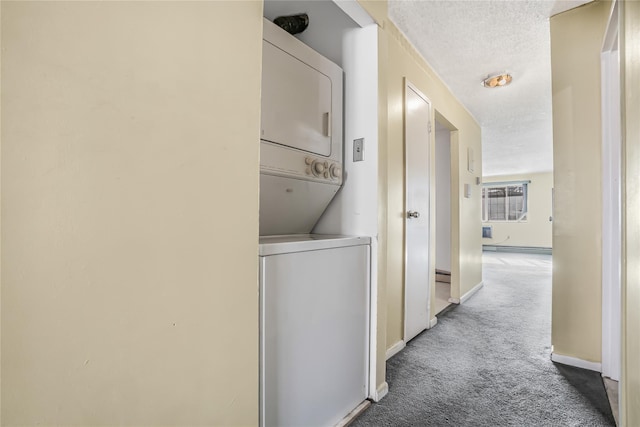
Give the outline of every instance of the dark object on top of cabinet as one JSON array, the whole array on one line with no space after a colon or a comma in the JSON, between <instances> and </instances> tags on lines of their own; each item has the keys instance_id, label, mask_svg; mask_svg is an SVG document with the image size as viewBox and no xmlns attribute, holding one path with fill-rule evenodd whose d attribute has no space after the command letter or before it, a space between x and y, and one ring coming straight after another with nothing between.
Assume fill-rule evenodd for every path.
<instances>
[{"instance_id":1,"label":"dark object on top of cabinet","mask_svg":"<svg viewBox=\"0 0 640 427\"><path fill-rule=\"evenodd\" d=\"M304 31L308 27L309 21L309 16L305 13L293 15L277 17L273 22L292 35L300 33Z\"/></svg>"}]
</instances>

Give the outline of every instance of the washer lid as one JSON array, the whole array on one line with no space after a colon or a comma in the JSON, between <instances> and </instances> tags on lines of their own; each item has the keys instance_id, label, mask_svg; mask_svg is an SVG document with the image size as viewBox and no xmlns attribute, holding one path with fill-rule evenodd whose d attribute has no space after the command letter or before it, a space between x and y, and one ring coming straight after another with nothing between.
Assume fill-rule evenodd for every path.
<instances>
[{"instance_id":1,"label":"washer lid","mask_svg":"<svg viewBox=\"0 0 640 427\"><path fill-rule=\"evenodd\" d=\"M270 236L260 237L259 243L259 255L264 256L325 249L364 245L369 245L371 242L371 238L366 236L323 235L316 234L296 234L292 235Z\"/></svg>"}]
</instances>

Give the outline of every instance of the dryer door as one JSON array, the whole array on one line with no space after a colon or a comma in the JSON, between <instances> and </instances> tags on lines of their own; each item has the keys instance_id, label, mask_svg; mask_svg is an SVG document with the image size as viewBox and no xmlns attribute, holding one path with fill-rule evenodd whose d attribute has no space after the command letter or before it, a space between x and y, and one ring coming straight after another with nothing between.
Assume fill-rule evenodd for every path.
<instances>
[{"instance_id":1,"label":"dryer door","mask_svg":"<svg viewBox=\"0 0 640 427\"><path fill-rule=\"evenodd\" d=\"M294 148L324 156L331 155L331 112L332 83L329 77L270 43L263 40L263 64L261 114L261 139Z\"/></svg>"}]
</instances>

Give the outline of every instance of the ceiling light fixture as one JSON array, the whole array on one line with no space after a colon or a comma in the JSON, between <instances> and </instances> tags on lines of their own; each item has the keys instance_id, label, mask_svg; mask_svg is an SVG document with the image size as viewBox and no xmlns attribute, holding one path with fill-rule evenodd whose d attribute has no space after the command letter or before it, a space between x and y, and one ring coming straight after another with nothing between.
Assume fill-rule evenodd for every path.
<instances>
[{"instance_id":1,"label":"ceiling light fixture","mask_svg":"<svg viewBox=\"0 0 640 427\"><path fill-rule=\"evenodd\" d=\"M491 75L484 79L481 83L484 87L491 88L505 86L511 83L512 79L511 75L505 72L500 74L495 75Z\"/></svg>"}]
</instances>

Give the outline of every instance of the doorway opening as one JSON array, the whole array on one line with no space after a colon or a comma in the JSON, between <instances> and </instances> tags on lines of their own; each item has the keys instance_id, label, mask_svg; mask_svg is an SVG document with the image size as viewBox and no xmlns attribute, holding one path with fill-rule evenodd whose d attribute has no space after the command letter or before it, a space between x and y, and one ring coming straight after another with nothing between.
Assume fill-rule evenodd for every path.
<instances>
[{"instance_id":1,"label":"doorway opening","mask_svg":"<svg viewBox=\"0 0 640 427\"><path fill-rule=\"evenodd\" d=\"M434 310L436 316L451 304L451 242L451 222L452 218L451 199L451 142L452 132L447 125L440 120L436 114L435 127L435 185L436 193L435 202L436 206L435 213L436 232L435 271L436 282L435 287Z\"/></svg>"}]
</instances>

